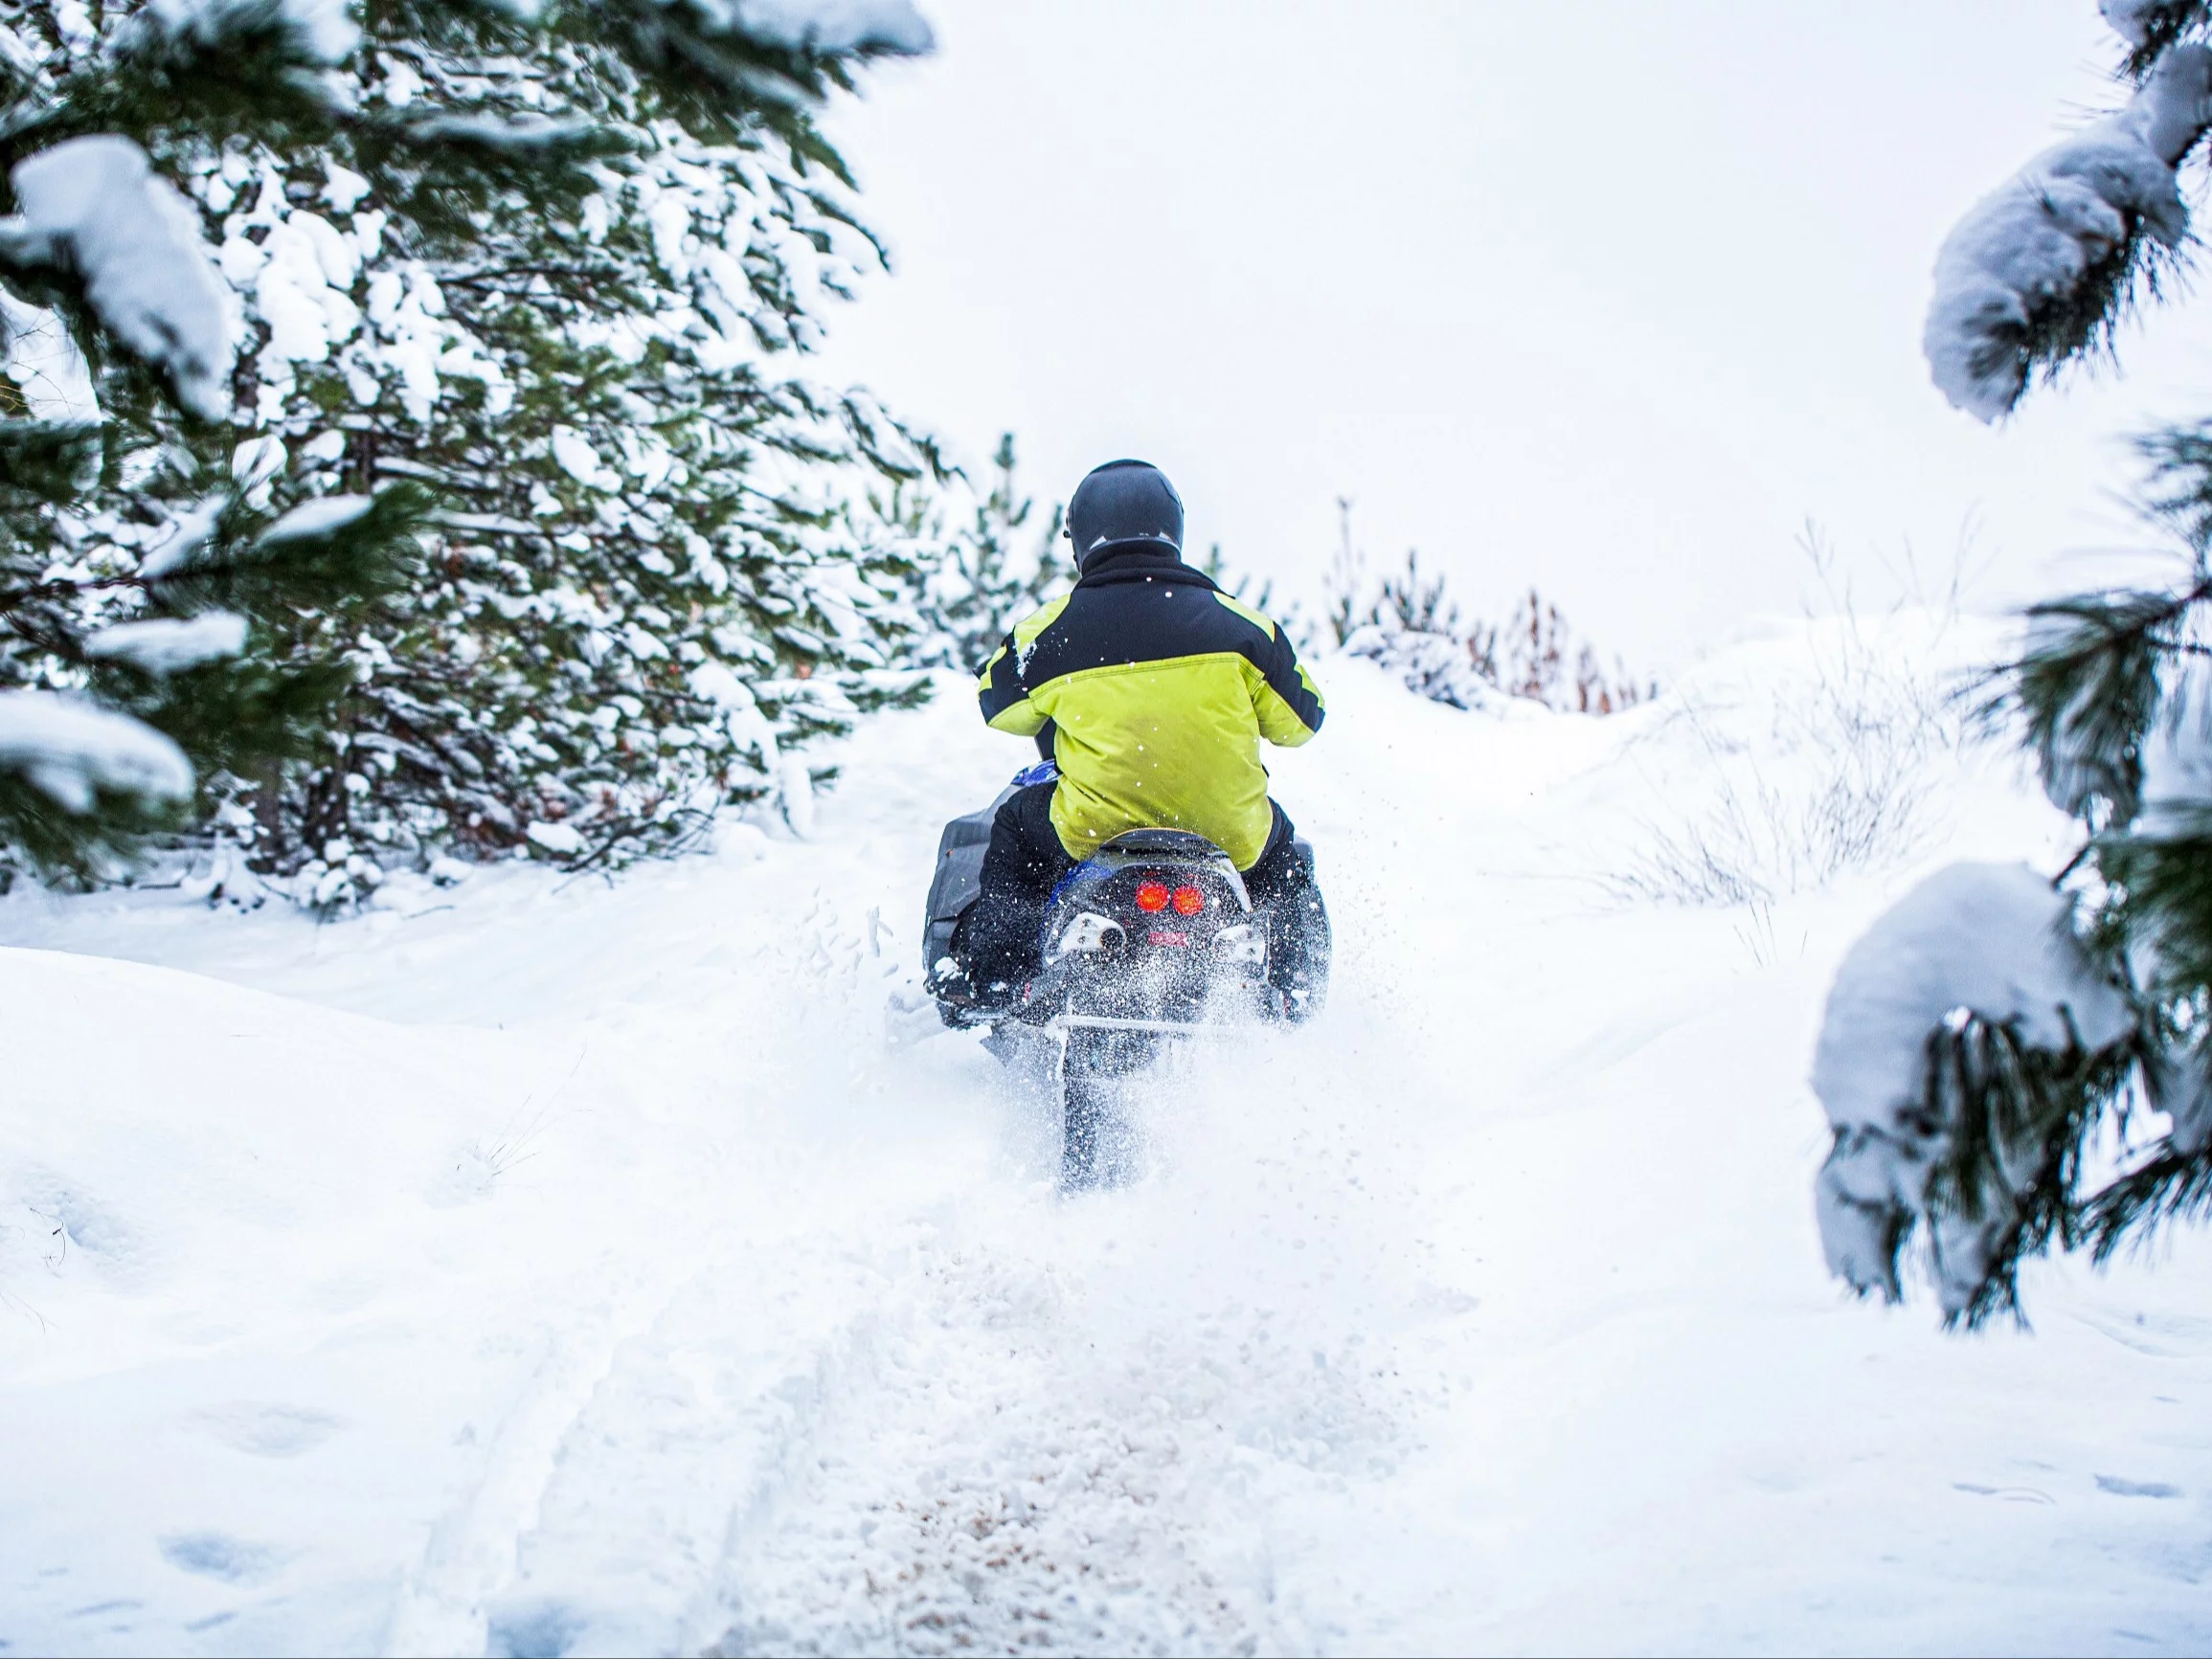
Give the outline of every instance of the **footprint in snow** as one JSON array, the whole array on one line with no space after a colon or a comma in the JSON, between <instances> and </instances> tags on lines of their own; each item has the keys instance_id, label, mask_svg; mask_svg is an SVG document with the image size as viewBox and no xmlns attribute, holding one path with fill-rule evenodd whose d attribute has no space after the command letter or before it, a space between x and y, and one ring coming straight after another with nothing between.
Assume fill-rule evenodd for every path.
<instances>
[{"instance_id":1,"label":"footprint in snow","mask_svg":"<svg viewBox=\"0 0 2212 1659\"><path fill-rule=\"evenodd\" d=\"M2098 1473L2095 1477L2096 1486L2100 1491L2116 1495L2160 1499L2180 1497L2180 1489L2168 1483L2136 1481Z\"/></svg>"},{"instance_id":2,"label":"footprint in snow","mask_svg":"<svg viewBox=\"0 0 2212 1659\"><path fill-rule=\"evenodd\" d=\"M274 1576L285 1558L271 1546L257 1544L217 1532L172 1535L158 1541L163 1557L182 1571L230 1583L257 1583Z\"/></svg>"}]
</instances>

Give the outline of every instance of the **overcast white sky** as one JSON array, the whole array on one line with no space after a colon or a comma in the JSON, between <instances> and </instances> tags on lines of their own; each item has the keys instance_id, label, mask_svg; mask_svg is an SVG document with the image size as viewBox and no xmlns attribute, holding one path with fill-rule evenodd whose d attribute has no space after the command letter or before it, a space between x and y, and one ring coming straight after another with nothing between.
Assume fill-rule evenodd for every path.
<instances>
[{"instance_id":1,"label":"overcast white sky","mask_svg":"<svg viewBox=\"0 0 2212 1659\"><path fill-rule=\"evenodd\" d=\"M1918 343L1934 252L1955 216L2088 109L2117 97L2099 72L2114 49L2091 0L1593 0L1569 8L1442 0L923 0L941 42L936 57L874 72L867 99L831 118L897 263L832 320L829 372L864 382L981 460L1002 428L1016 432L1034 491L1060 501L1092 463L1128 454L1162 464L1186 499L1192 541L1298 588L1314 586L1336 537L1336 497L1353 498L1358 539L1378 562L1416 546L1476 608L1497 612L1532 582L1600 643L1661 668L1799 601L1811 583L1793 542L1808 517L1823 526L1871 594L1909 543L1925 567L1946 571L1969 523L1990 566L1976 597L1996 605L2098 575L2093 550L2132 534L2111 495L2132 476L2122 438L2156 415L2212 414L2212 296L2164 311L2130 336L2124 369L2040 397L1995 434L1950 409L1929 384Z\"/></svg>"}]
</instances>

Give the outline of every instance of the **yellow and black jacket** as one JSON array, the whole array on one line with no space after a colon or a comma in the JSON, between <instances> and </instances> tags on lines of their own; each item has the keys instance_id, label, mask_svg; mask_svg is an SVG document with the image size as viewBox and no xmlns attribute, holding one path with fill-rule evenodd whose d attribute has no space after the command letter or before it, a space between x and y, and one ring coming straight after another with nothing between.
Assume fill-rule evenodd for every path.
<instances>
[{"instance_id":1,"label":"yellow and black jacket","mask_svg":"<svg viewBox=\"0 0 2212 1659\"><path fill-rule=\"evenodd\" d=\"M1324 703L1288 640L1270 619L1164 551L1130 549L1096 554L1073 590L1022 620L982 670L979 694L982 714L992 729L1033 736L1051 723L1059 780L1050 808L1053 826L1071 857L1086 859L1101 841L1133 827L1175 827L1205 835L1227 852L1241 870L1252 867L1265 848L1273 820L1258 739L1288 747L1305 743L1321 726Z\"/></svg>"}]
</instances>

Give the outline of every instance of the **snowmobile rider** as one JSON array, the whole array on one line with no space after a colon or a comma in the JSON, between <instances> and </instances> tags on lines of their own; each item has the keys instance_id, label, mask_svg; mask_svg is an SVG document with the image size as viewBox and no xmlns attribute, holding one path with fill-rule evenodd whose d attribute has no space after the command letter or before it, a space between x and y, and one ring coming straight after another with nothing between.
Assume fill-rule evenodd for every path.
<instances>
[{"instance_id":1,"label":"snowmobile rider","mask_svg":"<svg viewBox=\"0 0 2212 1659\"><path fill-rule=\"evenodd\" d=\"M1121 459L1091 471L1070 500L1066 531L1075 549L1079 577L1072 590L1022 619L980 672L980 710L994 729L1035 738L1058 774L1018 789L999 808L981 874L981 893L955 941L953 974L932 987L939 997L981 1010L1008 1005L1040 969L1042 915L1057 882L1106 841L1129 829L1165 827L1192 831L1217 843L1239 868L1256 909L1289 900L1310 878L1295 853L1292 822L1270 797L1258 740L1295 748L1320 730L1323 700L1280 628L1182 560L1185 507L1165 475L1146 462ZM1287 993L1299 977L1298 928L1271 928L1280 959L1269 977Z\"/></svg>"}]
</instances>

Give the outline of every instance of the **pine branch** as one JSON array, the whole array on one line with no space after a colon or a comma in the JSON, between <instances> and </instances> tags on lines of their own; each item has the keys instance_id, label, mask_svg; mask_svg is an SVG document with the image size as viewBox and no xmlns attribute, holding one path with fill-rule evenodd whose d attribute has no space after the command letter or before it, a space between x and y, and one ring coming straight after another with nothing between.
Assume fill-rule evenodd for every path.
<instances>
[{"instance_id":1,"label":"pine branch","mask_svg":"<svg viewBox=\"0 0 2212 1659\"><path fill-rule=\"evenodd\" d=\"M2187 40L2203 37L2212 23L2212 0L2109 0L2104 9L2117 29L2125 20L2130 36L2129 49L2121 63L2121 74L2137 84L2147 78L2158 61L2171 48Z\"/></svg>"},{"instance_id":2,"label":"pine branch","mask_svg":"<svg viewBox=\"0 0 2212 1659\"><path fill-rule=\"evenodd\" d=\"M2090 1244L2093 1260L2101 1265L2115 1256L2124 1244L2145 1245L2162 1225L2174 1222L2201 1223L2212 1219L2212 1158L2169 1151L2113 1182L2090 1200L2078 1223L2079 1234Z\"/></svg>"},{"instance_id":3,"label":"pine branch","mask_svg":"<svg viewBox=\"0 0 2212 1659\"><path fill-rule=\"evenodd\" d=\"M2079 594L2030 608L2028 650L1998 673L1995 689L1978 711L1987 722L2020 711L2049 798L2067 814L2091 821L2125 822L2134 815L2140 783L2139 745L2158 704L2159 632L2212 595L2212 580L2174 594L2141 591Z\"/></svg>"}]
</instances>

